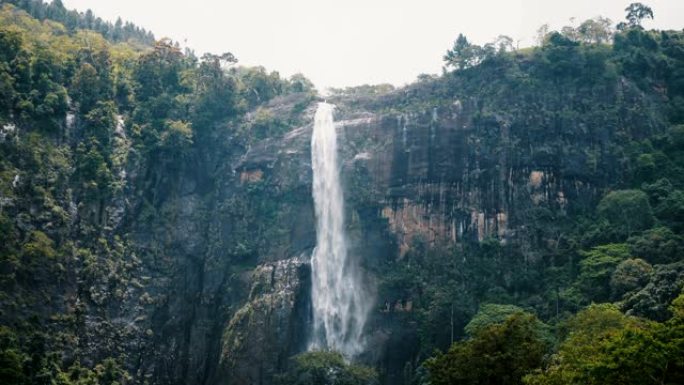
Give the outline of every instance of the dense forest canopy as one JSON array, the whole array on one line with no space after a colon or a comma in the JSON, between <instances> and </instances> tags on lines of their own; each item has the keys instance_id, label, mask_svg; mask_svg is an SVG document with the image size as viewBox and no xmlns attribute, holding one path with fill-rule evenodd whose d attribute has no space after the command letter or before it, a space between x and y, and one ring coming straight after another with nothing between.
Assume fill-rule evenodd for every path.
<instances>
[{"instance_id":1,"label":"dense forest canopy","mask_svg":"<svg viewBox=\"0 0 684 385\"><path fill-rule=\"evenodd\" d=\"M76 10L67 10L61 0L46 2L42 0L8 0L4 3L12 4L25 11L34 18L41 21L48 20L54 21L63 25L68 31L73 33L77 30L92 30L98 33L107 39L116 42L126 42L131 41L147 45L151 45L155 43L155 38L151 31L147 31L129 22L123 22L119 17L114 24L101 19L93 14L92 10L88 9L83 13Z\"/></svg>"},{"instance_id":2,"label":"dense forest canopy","mask_svg":"<svg viewBox=\"0 0 684 385\"><path fill-rule=\"evenodd\" d=\"M67 11L61 1L15 0L0 3L0 383L5 384L243 384L258 378L265 384L574 384L684 384L684 32L645 30L641 21L658 13L641 2L628 5L625 20L616 24L602 16L557 31L541 26L537 46L519 49L507 35L480 47L460 34L444 56L445 72L439 76L421 75L416 83L399 89L384 84L332 90L330 96L343 116L357 110L383 117L375 133L360 139L347 131L342 156L353 147L397 151L403 157L420 151L406 130L406 119L430 115L422 131L436 130L443 110L459 122L478 163L467 174L468 182L508 203L515 215L506 220L499 201L487 202L513 231L490 231L476 224L446 241L420 232L424 224L403 227L419 234L409 243L393 239L391 218L380 213L396 209L413 182L398 177L382 192L373 183L403 165L388 171L356 166L372 155L362 152L344 159L352 232L384 235L391 247L364 261L364 267L374 278L378 305L373 317L377 347L390 340L392 332L407 337L393 347L402 351L367 355L352 363L336 352L304 352L297 340L273 358L283 330L302 340L292 324L278 325L277 335L259 331L278 318L277 306L299 300L280 301L279 286L280 253L310 250L310 232L295 225L310 211L308 175L288 156L298 149L277 147L290 143L309 124L311 104L319 98L312 83L301 74L286 78L260 67L244 67L232 53L196 55L129 22L105 22L90 12ZM436 167L461 167L462 159L454 156L433 167L415 184L428 183ZM383 139L383 125L391 125L395 140ZM502 179L512 192L496 191L494 180ZM524 174L525 184L516 186L513 168ZM478 211L460 213L478 223ZM566 179L566 195L554 193ZM181 254L185 246L203 252Z\"/></svg>"}]
</instances>

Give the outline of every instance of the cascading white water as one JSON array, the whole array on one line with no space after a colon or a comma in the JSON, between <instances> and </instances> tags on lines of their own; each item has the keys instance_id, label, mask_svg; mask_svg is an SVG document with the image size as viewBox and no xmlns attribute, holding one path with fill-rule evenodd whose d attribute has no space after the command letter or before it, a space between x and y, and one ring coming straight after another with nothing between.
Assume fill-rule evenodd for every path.
<instances>
[{"instance_id":1,"label":"cascading white water","mask_svg":"<svg viewBox=\"0 0 684 385\"><path fill-rule=\"evenodd\" d=\"M363 349L362 335L371 301L362 297L364 291L361 277L356 263L349 258L344 231L344 205L337 158L337 141L333 118L333 104L319 103L315 116L312 140L313 195L315 207L317 238L317 243L311 259L312 279L313 331L308 350L337 350L350 359L359 354Z\"/></svg>"}]
</instances>

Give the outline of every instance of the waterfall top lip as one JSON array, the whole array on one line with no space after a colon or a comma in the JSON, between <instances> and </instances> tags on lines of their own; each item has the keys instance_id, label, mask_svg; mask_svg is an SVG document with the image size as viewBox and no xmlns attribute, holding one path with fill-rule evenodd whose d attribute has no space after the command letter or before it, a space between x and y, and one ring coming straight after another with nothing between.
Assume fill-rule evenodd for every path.
<instances>
[{"instance_id":1,"label":"waterfall top lip","mask_svg":"<svg viewBox=\"0 0 684 385\"><path fill-rule=\"evenodd\" d=\"M316 111L314 117L314 122L317 122L320 118L320 120L324 120L329 119L332 123L332 127L335 127L334 122L334 118L333 116L335 112L336 106L333 104L324 101L322 102L318 102Z\"/></svg>"},{"instance_id":2,"label":"waterfall top lip","mask_svg":"<svg viewBox=\"0 0 684 385\"><path fill-rule=\"evenodd\" d=\"M327 99L324 99L324 101L319 101L318 103L318 107L324 106L328 107L332 109L335 109L337 106L335 104L329 103L328 104Z\"/></svg>"}]
</instances>

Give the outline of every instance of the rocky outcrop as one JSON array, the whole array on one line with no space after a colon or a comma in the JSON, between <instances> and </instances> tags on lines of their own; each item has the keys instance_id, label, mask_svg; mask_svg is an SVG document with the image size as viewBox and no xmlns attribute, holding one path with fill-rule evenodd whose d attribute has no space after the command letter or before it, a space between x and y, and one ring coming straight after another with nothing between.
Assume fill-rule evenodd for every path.
<instances>
[{"instance_id":1,"label":"rocky outcrop","mask_svg":"<svg viewBox=\"0 0 684 385\"><path fill-rule=\"evenodd\" d=\"M250 274L251 287L248 301L235 313L224 331L222 346L221 365L230 379L229 384L249 384L272 383L274 375L283 371L286 367L289 357L303 350L307 341L306 329L310 322L309 290L310 286L308 256L302 255L261 265Z\"/></svg>"}]
</instances>

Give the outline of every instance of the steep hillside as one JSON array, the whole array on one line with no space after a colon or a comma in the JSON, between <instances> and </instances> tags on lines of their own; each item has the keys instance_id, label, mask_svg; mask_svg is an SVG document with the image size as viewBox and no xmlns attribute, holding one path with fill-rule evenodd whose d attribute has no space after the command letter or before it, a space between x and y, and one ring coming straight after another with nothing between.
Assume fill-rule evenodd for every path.
<instances>
[{"instance_id":1,"label":"steep hillside","mask_svg":"<svg viewBox=\"0 0 684 385\"><path fill-rule=\"evenodd\" d=\"M274 202L262 199L270 194L282 205L288 195L295 203L308 195L308 186L298 186L302 191L247 188L245 181L259 177L237 170L251 144L282 133L299 124L302 113L312 100L309 82L301 76L290 81L258 68L237 67L231 54L206 55L199 59L163 39L150 48L111 42L91 30L69 30L52 20L37 21L19 9L4 4L0 17L2 99L0 149L2 247L2 293L3 357L17 367L16 381L37 382L58 379L107 376L119 382L180 383L207 383L214 377L219 364L223 329L249 294L251 270L269 268L263 264L298 255L284 247L283 233L270 225L283 214L272 209ZM280 100L275 110L261 108L272 98Z\"/></svg>"}]
</instances>

